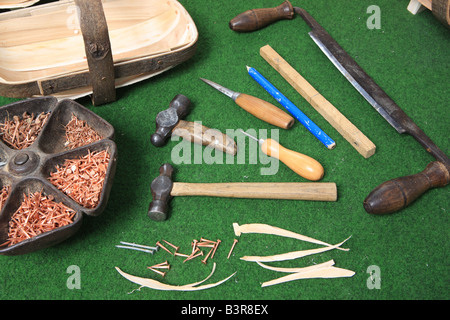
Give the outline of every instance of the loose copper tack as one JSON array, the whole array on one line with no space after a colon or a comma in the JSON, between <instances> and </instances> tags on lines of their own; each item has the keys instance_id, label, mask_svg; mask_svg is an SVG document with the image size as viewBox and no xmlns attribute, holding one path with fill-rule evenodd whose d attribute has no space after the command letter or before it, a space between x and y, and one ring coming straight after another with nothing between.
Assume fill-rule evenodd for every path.
<instances>
[{"instance_id":1,"label":"loose copper tack","mask_svg":"<svg viewBox=\"0 0 450 320\"><path fill-rule=\"evenodd\" d=\"M167 272L163 272L155 269L151 267L146 267L156 273L160 274L161 276L165 277L166 273Z\"/></svg>"},{"instance_id":2,"label":"loose copper tack","mask_svg":"<svg viewBox=\"0 0 450 320\"><path fill-rule=\"evenodd\" d=\"M227 257L228 260L235 246L238 241L237 239L234 239L234 241Z\"/></svg>"},{"instance_id":3,"label":"loose copper tack","mask_svg":"<svg viewBox=\"0 0 450 320\"><path fill-rule=\"evenodd\" d=\"M217 248L221 242L222 241L218 239L213 250L211 257L211 259L213 258L215 253L217 249Z\"/></svg>"},{"instance_id":4,"label":"loose copper tack","mask_svg":"<svg viewBox=\"0 0 450 320\"><path fill-rule=\"evenodd\" d=\"M156 245L160 247L172 255L172 252L161 244L158 240L156 243Z\"/></svg>"},{"instance_id":5,"label":"loose copper tack","mask_svg":"<svg viewBox=\"0 0 450 320\"><path fill-rule=\"evenodd\" d=\"M212 248L208 253L204 259L200 261L204 264L208 263L207 262L207 260L212 252L214 248Z\"/></svg>"},{"instance_id":6,"label":"loose copper tack","mask_svg":"<svg viewBox=\"0 0 450 320\"><path fill-rule=\"evenodd\" d=\"M163 241L169 245L176 250L175 251L176 253L179 249L180 248L163 239Z\"/></svg>"}]
</instances>

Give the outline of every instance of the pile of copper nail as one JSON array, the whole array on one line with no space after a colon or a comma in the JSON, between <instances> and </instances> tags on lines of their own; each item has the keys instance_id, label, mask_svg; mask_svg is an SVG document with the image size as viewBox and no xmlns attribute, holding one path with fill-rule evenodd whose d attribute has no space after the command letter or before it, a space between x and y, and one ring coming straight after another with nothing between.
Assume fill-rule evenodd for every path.
<instances>
[{"instance_id":1,"label":"pile of copper nail","mask_svg":"<svg viewBox=\"0 0 450 320\"><path fill-rule=\"evenodd\" d=\"M60 190L70 197L85 208L94 208L98 205L106 174L110 158L109 153L105 150L92 152L89 150L88 154L76 159L66 159L62 166L56 165L56 171L50 173L48 180Z\"/></svg>"},{"instance_id":2,"label":"pile of copper nail","mask_svg":"<svg viewBox=\"0 0 450 320\"><path fill-rule=\"evenodd\" d=\"M174 253L170 250L159 241L155 244L160 247L169 253L175 256L185 257L183 263L187 261L192 260L198 257L205 257L200 261L204 264L206 264L208 260L213 258L217 249L221 242L221 240L214 241L202 238L199 240L194 239L191 243L191 252L187 254L178 252L179 248L165 240L161 240L164 242L174 250ZM206 250L208 252L205 254Z\"/></svg>"},{"instance_id":3,"label":"pile of copper nail","mask_svg":"<svg viewBox=\"0 0 450 320\"><path fill-rule=\"evenodd\" d=\"M9 195L10 190L10 186L6 185L2 187L0 191L0 212L3 207Z\"/></svg>"},{"instance_id":4,"label":"pile of copper nail","mask_svg":"<svg viewBox=\"0 0 450 320\"><path fill-rule=\"evenodd\" d=\"M102 139L102 137L83 120L79 120L73 113L71 119L64 128L65 128L65 132L66 140L65 147L70 150L93 143Z\"/></svg>"},{"instance_id":5,"label":"pile of copper nail","mask_svg":"<svg viewBox=\"0 0 450 320\"><path fill-rule=\"evenodd\" d=\"M68 225L72 223L76 212L63 204L55 202L52 195L44 196L41 191L29 194L29 196L23 195L24 200L22 202L20 206L12 216L9 223L8 240L0 246L6 245L10 246L43 233Z\"/></svg>"},{"instance_id":6,"label":"pile of copper nail","mask_svg":"<svg viewBox=\"0 0 450 320\"><path fill-rule=\"evenodd\" d=\"M22 114L22 118L16 115L12 117L12 121L9 117L5 118L4 123L0 123L0 134L3 141L11 147L15 149L20 150L29 147L36 139L38 135L48 118L51 113L41 113L35 117L34 114L29 115L26 111Z\"/></svg>"}]
</instances>

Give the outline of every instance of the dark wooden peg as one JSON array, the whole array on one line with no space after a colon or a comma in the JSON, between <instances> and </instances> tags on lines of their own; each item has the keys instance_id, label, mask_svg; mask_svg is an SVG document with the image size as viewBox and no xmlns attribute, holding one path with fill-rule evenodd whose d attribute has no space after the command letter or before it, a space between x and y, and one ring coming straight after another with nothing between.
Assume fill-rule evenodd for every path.
<instances>
[{"instance_id":1,"label":"dark wooden peg","mask_svg":"<svg viewBox=\"0 0 450 320\"><path fill-rule=\"evenodd\" d=\"M274 8L265 8L248 10L240 14L234 18L229 22L229 26L231 30L238 32L249 32L253 31L258 30L274 22L284 19L293 19L294 15L293 7L289 1L285 1L280 5Z\"/></svg>"},{"instance_id":2,"label":"dark wooden peg","mask_svg":"<svg viewBox=\"0 0 450 320\"><path fill-rule=\"evenodd\" d=\"M191 104L190 100L185 96L181 94L177 94L170 103L169 108L158 113L155 120L156 124L156 128L155 132L151 137L151 143L156 146L159 147L163 146L171 135L173 129L176 127L180 120L184 119L190 112Z\"/></svg>"},{"instance_id":3,"label":"dark wooden peg","mask_svg":"<svg viewBox=\"0 0 450 320\"><path fill-rule=\"evenodd\" d=\"M169 164L167 163L162 165L159 170L160 175L152 181L151 186L151 191L153 199L149 206L148 215L152 220L158 221L162 221L167 219L168 214L169 202L171 198L172 198L170 194L172 190L173 185L172 176L174 168Z\"/></svg>"},{"instance_id":4,"label":"dark wooden peg","mask_svg":"<svg viewBox=\"0 0 450 320\"><path fill-rule=\"evenodd\" d=\"M388 181L380 185L371 192L364 201L363 205L367 212L373 214L384 214L396 212L406 207L431 188L446 186L450 181L450 176L449 172L444 164L435 160L429 164L423 171L414 175L402 177Z\"/></svg>"}]
</instances>

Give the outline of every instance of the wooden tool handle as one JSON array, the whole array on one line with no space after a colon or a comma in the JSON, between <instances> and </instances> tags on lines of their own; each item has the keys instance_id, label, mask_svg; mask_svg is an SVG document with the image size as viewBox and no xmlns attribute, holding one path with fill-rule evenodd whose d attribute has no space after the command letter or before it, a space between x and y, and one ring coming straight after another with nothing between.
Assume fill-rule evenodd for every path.
<instances>
[{"instance_id":1,"label":"wooden tool handle","mask_svg":"<svg viewBox=\"0 0 450 320\"><path fill-rule=\"evenodd\" d=\"M434 161L427 166L424 171L414 175L402 177L385 182L373 190L364 201L364 207L367 212L373 214L385 214L394 212L404 208L414 201L431 188L446 186L450 181L450 175L445 165L438 161Z\"/></svg>"},{"instance_id":2,"label":"wooden tool handle","mask_svg":"<svg viewBox=\"0 0 450 320\"><path fill-rule=\"evenodd\" d=\"M262 28L270 24L279 20L286 19L292 19L294 16L294 11L292 6L289 1L285 1L280 5L274 8L265 8L248 10L240 14L234 18L229 22L229 26L233 31L242 32L249 32L257 30Z\"/></svg>"},{"instance_id":3,"label":"wooden tool handle","mask_svg":"<svg viewBox=\"0 0 450 320\"><path fill-rule=\"evenodd\" d=\"M337 188L335 183L331 182L315 182L293 183L202 183L183 183L175 182L171 192L171 196L208 196L219 197L242 198L273 199L296 200L327 201L337 201Z\"/></svg>"},{"instance_id":4,"label":"wooden tool handle","mask_svg":"<svg viewBox=\"0 0 450 320\"><path fill-rule=\"evenodd\" d=\"M289 129L294 123L294 118L272 104L261 99L245 94L241 93L235 100L236 104L251 114L260 119L266 122L284 129Z\"/></svg>"},{"instance_id":5,"label":"wooden tool handle","mask_svg":"<svg viewBox=\"0 0 450 320\"><path fill-rule=\"evenodd\" d=\"M450 28L450 0L433 0L431 6L431 8L432 12L436 18L440 21L448 28Z\"/></svg>"},{"instance_id":6,"label":"wooden tool handle","mask_svg":"<svg viewBox=\"0 0 450 320\"><path fill-rule=\"evenodd\" d=\"M179 122L173 130L172 134L179 136L188 141L199 144L215 148L216 149L229 154L235 155L237 151L237 146L234 140L229 137L225 134L215 129L208 128L198 123L181 120Z\"/></svg>"},{"instance_id":7,"label":"wooden tool handle","mask_svg":"<svg viewBox=\"0 0 450 320\"><path fill-rule=\"evenodd\" d=\"M321 164L316 160L308 156L285 148L272 139L267 139L261 146L262 151L269 156L277 158L285 164L291 169L299 175L309 180L314 181L320 180L324 174L324 170Z\"/></svg>"}]
</instances>

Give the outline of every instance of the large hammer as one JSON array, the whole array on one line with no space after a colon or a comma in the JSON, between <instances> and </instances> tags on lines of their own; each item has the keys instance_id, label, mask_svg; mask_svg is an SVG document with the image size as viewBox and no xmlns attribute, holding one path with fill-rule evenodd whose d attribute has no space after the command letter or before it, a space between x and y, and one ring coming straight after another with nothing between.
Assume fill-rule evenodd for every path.
<instances>
[{"instance_id":1,"label":"large hammer","mask_svg":"<svg viewBox=\"0 0 450 320\"><path fill-rule=\"evenodd\" d=\"M155 146L160 147L166 144L167 140L172 134L179 136L188 141L212 147L218 150L234 155L237 151L237 147L235 141L226 135L217 130L208 128L198 123L190 122L182 120L189 114L191 106L190 100L185 96L181 94L177 94L169 104L169 108L158 113L156 117L156 131L151 137L151 143Z\"/></svg>"},{"instance_id":2,"label":"large hammer","mask_svg":"<svg viewBox=\"0 0 450 320\"><path fill-rule=\"evenodd\" d=\"M151 189L153 200L149 205L148 216L155 221L162 221L167 219L168 214L169 202L173 196L204 196L219 197L242 198L269 199L303 200L322 201L337 201L337 191L336 184L331 182L311 182L289 183L217 183L186 183L172 182L173 167L167 163L159 167L160 175L151 182Z\"/></svg>"}]
</instances>

